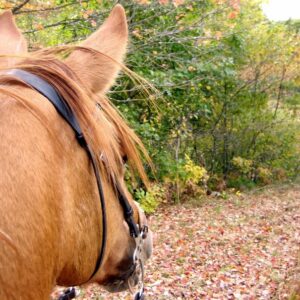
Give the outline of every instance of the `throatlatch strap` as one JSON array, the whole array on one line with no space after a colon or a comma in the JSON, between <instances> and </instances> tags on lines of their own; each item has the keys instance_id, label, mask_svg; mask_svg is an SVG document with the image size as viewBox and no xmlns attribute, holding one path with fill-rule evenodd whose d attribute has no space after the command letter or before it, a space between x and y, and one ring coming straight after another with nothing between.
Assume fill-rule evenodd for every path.
<instances>
[{"instance_id":1,"label":"throatlatch strap","mask_svg":"<svg viewBox=\"0 0 300 300\"><path fill-rule=\"evenodd\" d=\"M128 201L126 197L123 193L121 188L118 186L117 185L118 198L121 205L123 209L124 217L129 227L130 233L130 234L133 238L137 238L139 236L140 232L139 228L138 227L133 218L133 210Z\"/></svg>"},{"instance_id":2,"label":"throatlatch strap","mask_svg":"<svg viewBox=\"0 0 300 300\"><path fill-rule=\"evenodd\" d=\"M54 106L58 112L72 128L75 131L76 137L79 143L86 151L92 164L96 179L100 200L102 215L102 242L100 252L96 264L95 268L89 280L95 275L99 268L103 260L104 255L106 246L107 234L106 208L100 174L95 156L92 150L87 143L81 128L73 111L56 90L55 88L50 85L50 84L40 77L23 70L17 69L12 70L7 73L20 79L25 83L33 88L49 100Z\"/></svg>"}]
</instances>

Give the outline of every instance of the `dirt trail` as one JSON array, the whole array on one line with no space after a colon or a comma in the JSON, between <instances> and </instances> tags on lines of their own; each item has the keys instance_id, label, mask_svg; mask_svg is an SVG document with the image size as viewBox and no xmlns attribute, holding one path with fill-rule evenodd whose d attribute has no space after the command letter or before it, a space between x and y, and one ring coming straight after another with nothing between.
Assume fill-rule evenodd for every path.
<instances>
[{"instance_id":1,"label":"dirt trail","mask_svg":"<svg viewBox=\"0 0 300 300\"><path fill-rule=\"evenodd\" d=\"M240 196L234 195L226 199L210 198L201 204L195 205L188 204L179 206L174 206L162 209L151 218L152 227L155 232L155 249L153 257L147 267L146 274L147 279L146 286L147 299L241 299L245 300L268 299L287 299L296 278L300 286L300 186L295 185L277 188L271 188L255 193ZM92 286L87 289L83 290L79 299L133 299L126 293L108 295L97 287Z\"/></svg>"}]
</instances>

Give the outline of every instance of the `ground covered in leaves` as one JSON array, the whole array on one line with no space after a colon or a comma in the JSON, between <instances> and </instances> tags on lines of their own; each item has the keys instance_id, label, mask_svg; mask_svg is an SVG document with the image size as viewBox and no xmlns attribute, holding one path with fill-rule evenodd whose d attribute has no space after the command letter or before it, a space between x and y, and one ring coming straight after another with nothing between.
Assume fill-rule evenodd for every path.
<instances>
[{"instance_id":1,"label":"ground covered in leaves","mask_svg":"<svg viewBox=\"0 0 300 300\"><path fill-rule=\"evenodd\" d=\"M270 188L247 194L229 196L228 199L218 198L210 198L180 205L164 207L151 217L152 228L155 233L155 247L153 256L146 269L146 293L149 299L242 299L246 300L263 299L300 299L289 295L297 284L297 280L300 287L300 186L295 185L276 188ZM110 295L94 285L82 290L78 299L133 299L128 293L123 293Z\"/></svg>"}]
</instances>

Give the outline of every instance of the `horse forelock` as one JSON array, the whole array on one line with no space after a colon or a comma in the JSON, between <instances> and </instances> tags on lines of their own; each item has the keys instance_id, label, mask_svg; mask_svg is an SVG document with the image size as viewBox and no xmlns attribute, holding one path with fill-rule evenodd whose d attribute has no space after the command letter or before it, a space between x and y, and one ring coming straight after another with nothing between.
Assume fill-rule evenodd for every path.
<instances>
[{"instance_id":1,"label":"horse forelock","mask_svg":"<svg viewBox=\"0 0 300 300\"><path fill-rule=\"evenodd\" d=\"M147 177L145 173L142 160L141 155L150 163L149 157L140 139L128 125L117 110L105 95L98 94L94 94L85 87L79 78L63 60L54 55L58 53L68 54L70 48L66 47L50 50L48 49L31 53L27 58L21 60L13 67L30 72L44 79L56 89L71 108L77 117L87 141L92 148L98 159L98 163L101 169L106 172L108 178L114 182L118 179L123 156L127 157L130 170L135 176L136 172L147 185ZM24 98L22 94L15 89L13 93L9 91L9 86L5 86L1 91L12 96L29 110L51 131L51 125L47 121L47 117L40 114L34 106L30 105L30 99ZM20 80L9 76L0 76L0 83L11 83L14 81L22 82ZM101 80L101 70L97 73L86 69L81 72L92 72L94 76L98 76ZM93 55L101 55L101 53L93 52ZM84 51L93 51L88 48ZM101 107L97 109L96 103Z\"/></svg>"}]
</instances>

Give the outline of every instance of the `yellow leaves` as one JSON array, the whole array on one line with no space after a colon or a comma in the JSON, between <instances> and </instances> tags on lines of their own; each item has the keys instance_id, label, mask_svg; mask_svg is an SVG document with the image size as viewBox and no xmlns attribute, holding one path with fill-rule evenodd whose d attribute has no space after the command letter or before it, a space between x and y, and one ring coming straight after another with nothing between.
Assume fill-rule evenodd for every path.
<instances>
[{"instance_id":1,"label":"yellow leaves","mask_svg":"<svg viewBox=\"0 0 300 300\"><path fill-rule=\"evenodd\" d=\"M205 37L211 37L212 33L211 35L211 30L209 29L204 29L204 33Z\"/></svg>"},{"instance_id":2,"label":"yellow leaves","mask_svg":"<svg viewBox=\"0 0 300 300\"><path fill-rule=\"evenodd\" d=\"M194 11L194 7L192 5L188 5L187 7L186 5L186 9L190 11Z\"/></svg>"},{"instance_id":3,"label":"yellow leaves","mask_svg":"<svg viewBox=\"0 0 300 300\"><path fill-rule=\"evenodd\" d=\"M196 69L194 66L189 66L188 69L189 72L193 72L197 70Z\"/></svg>"},{"instance_id":4,"label":"yellow leaves","mask_svg":"<svg viewBox=\"0 0 300 300\"><path fill-rule=\"evenodd\" d=\"M43 24L42 24L38 23L40 24L35 24L34 27L36 30L43 30L44 28Z\"/></svg>"},{"instance_id":5,"label":"yellow leaves","mask_svg":"<svg viewBox=\"0 0 300 300\"><path fill-rule=\"evenodd\" d=\"M96 21L93 20L89 23L91 23L92 27L96 27L97 25Z\"/></svg>"},{"instance_id":6,"label":"yellow leaves","mask_svg":"<svg viewBox=\"0 0 300 300\"><path fill-rule=\"evenodd\" d=\"M148 0L136 0L137 3L143 5L149 5L150 3L150 1Z\"/></svg>"},{"instance_id":7,"label":"yellow leaves","mask_svg":"<svg viewBox=\"0 0 300 300\"><path fill-rule=\"evenodd\" d=\"M209 29L204 29L204 33L205 37L210 38L208 39L216 38L214 39L219 40L223 37L223 33L222 32L218 30L214 32L213 32Z\"/></svg>"},{"instance_id":8,"label":"yellow leaves","mask_svg":"<svg viewBox=\"0 0 300 300\"><path fill-rule=\"evenodd\" d=\"M83 18L83 19L87 20L91 19L91 17L94 11L90 9L91 10L86 10L81 13L81 14ZM97 26L97 22L94 20L90 20L90 25L91 23L92 27L96 27ZM86 6L87 5L83 6L86 7ZM83 2L82 4L84 4Z\"/></svg>"},{"instance_id":9,"label":"yellow leaves","mask_svg":"<svg viewBox=\"0 0 300 300\"><path fill-rule=\"evenodd\" d=\"M219 40L220 40L223 35L221 31L216 31L215 34L216 39Z\"/></svg>"},{"instance_id":10,"label":"yellow leaves","mask_svg":"<svg viewBox=\"0 0 300 300\"><path fill-rule=\"evenodd\" d=\"M226 0L216 0L212 1L216 3L214 4L220 5L224 4Z\"/></svg>"},{"instance_id":11,"label":"yellow leaves","mask_svg":"<svg viewBox=\"0 0 300 300\"><path fill-rule=\"evenodd\" d=\"M231 23L229 24L226 25L231 29L234 29L235 28L237 24L235 23Z\"/></svg>"},{"instance_id":12,"label":"yellow leaves","mask_svg":"<svg viewBox=\"0 0 300 300\"><path fill-rule=\"evenodd\" d=\"M142 36L139 28L137 28L133 30L132 33L136 38L140 39L144 38Z\"/></svg>"},{"instance_id":13,"label":"yellow leaves","mask_svg":"<svg viewBox=\"0 0 300 300\"><path fill-rule=\"evenodd\" d=\"M166 191L164 186L162 185L157 184L153 184L148 188L147 192L142 189L138 189L135 193L135 198L139 203L145 212L149 213L153 213L156 210L160 203L164 203L166 196L165 198Z\"/></svg>"},{"instance_id":14,"label":"yellow leaves","mask_svg":"<svg viewBox=\"0 0 300 300\"><path fill-rule=\"evenodd\" d=\"M49 1L34 1L37 3L31 4L30 2L25 4L26 5L22 6L22 10L24 8L30 10L37 10L49 7L53 6L51 5L53 4ZM22 1L20 1L0 1L0 9L6 10L7 9L11 9L15 7L19 4L21 3L17 3Z\"/></svg>"},{"instance_id":15,"label":"yellow leaves","mask_svg":"<svg viewBox=\"0 0 300 300\"><path fill-rule=\"evenodd\" d=\"M185 158L186 162L184 166L184 170L188 173L187 180L188 181L195 184L202 182L206 182L207 181L209 177L205 168L201 166L196 165L190 158L188 155L185 155Z\"/></svg>"},{"instance_id":16,"label":"yellow leaves","mask_svg":"<svg viewBox=\"0 0 300 300\"><path fill-rule=\"evenodd\" d=\"M239 190L238 191L237 190L235 194L237 195L235 196L241 197L242 195L242 194Z\"/></svg>"},{"instance_id":17,"label":"yellow leaves","mask_svg":"<svg viewBox=\"0 0 300 300\"><path fill-rule=\"evenodd\" d=\"M87 10L83 12L82 11L82 16L84 19L88 19L93 12L93 10Z\"/></svg>"},{"instance_id":18,"label":"yellow leaves","mask_svg":"<svg viewBox=\"0 0 300 300\"><path fill-rule=\"evenodd\" d=\"M253 161L252 160L248 160L241 157L234 157L232 160L233 165L238 169L244 174L248 174L251 170L253 165Z\"/></svg>"},{"instance_id":19,"label":"yellow leaves","mask_svg":"<svg viewBox=\"0 0 300 300\"><path fill-rule=\"evenodd\" d=\"M184 4L185 0L173 0L172 2L175 7L177 7ZM160 3L158 4L165 5L169 4L169 0L159 0L158 2Z\"/></svg>"},{"instance_id":20,"label":"yellow leaves","mask_svg":"<svg viewBox=\"0 0 300 300\"><path fill-rule=\"evenodd\" d=\"M12 5L6 1L1 1L0 4L1 4L1 8L6 9L11 9L12 7Z\"/></svg>"},{"instance_id":21,"label":"yellow leaves","mask_svg":"<svg viewBox=\"0 0 300 300\"><path fill-rule=\"evenodd\" d=\"M173 0L173 3L175 7L177 7L184 4L185 0Z\"/></svg>"},{"instance_id":22,"label":"yellow leaves","mask_svg":"<svg viewBox=\"0 0 300 300\"><path fill-rule=\"evenodd\" d=\"M185 14L181 13L181 14L176 15L175 19L178 21L183 18L184 18Z\"/></svg>"},{"instance_id":23,"label":"yellow leaves","mask_svg":"<svg viewBox=\"0 0 300 300\"><path fill-rule=\"evenodd\" d=\"M257 170L257 175L260 181L265 184L269 184L271 181L272 175L273 175L271 171L270 170L270 169L263 167L258 167Z\"/></svg>"}]
</instances>

